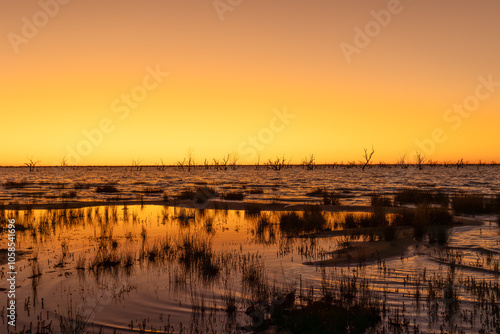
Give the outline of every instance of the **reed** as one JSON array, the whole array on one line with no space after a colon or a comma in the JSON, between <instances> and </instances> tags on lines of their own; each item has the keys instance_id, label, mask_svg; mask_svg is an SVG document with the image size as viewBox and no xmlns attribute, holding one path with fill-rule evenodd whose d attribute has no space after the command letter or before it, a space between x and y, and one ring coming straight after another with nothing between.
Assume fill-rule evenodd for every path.
<instances>
[{"instance_id":1,"label":"reed","mask_svg":"<svg viewBox=\"0 0 500 334\"><path fill-rule=\"evenodd\" d=\"M396 193L394 197L394 205L419 204L436 204L445 207L449 206L449 196L439 190L425 190L417 188L406 188Z\"/></svg>"},{"instance_id":2,"label":"reed","mask_svg":"<svg viewBox=\"0 0 500 334\"><path fill-rule=\"evenodd\" d=\"M488 196L481 194L475 194L460 193L452 195L452 208L455 213L462 214L487 214L499 212L500 208L500 195L495 196Z\"/></svg>"}]
</instances>

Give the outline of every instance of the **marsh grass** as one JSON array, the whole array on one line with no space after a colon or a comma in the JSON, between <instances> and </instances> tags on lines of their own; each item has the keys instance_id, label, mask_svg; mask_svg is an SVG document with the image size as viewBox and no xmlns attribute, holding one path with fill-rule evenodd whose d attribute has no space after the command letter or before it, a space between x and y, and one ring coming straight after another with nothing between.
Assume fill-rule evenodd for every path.
<instances>
[{"instance_id":1,"label":"marsh grass","mask_svg":"<svg viewBox=\"0 0 500 334\"><path fill-rule=\"evenodd\" d=\"M65 316L59 315L60 333L65 334L81 334L86 333L87 321L83 316L75 311L71 308L69 308Z\"/></svg>"},{"instance_id":2,"label":"marsh grass","mask_svg":"<svg viewBox=\"0 0 500 334\"><path fill-rule=\"evenodd\" d=\"M110 250L107 248L100 248L97 252L93 260L89 265L90 270L98 271L102 269L108 269L117 267L121 263L121 259L115 250Z\"/></svg>"},{"instance_id":3,"label":"marsh grass","mask_svg":"<svg viewBox=\"0 0 500 334\"><path fill-rule=\"evenodd\" d=\"M462 214L485 214L496 213L500 212L500 195L492 196L488 196L480 194L475 194L459 193L453 195L451 199L452 201L452 208L455 213Z\"/></svg>"},{"instance_id":4,"label":"marsh grass","mask_svg":"<svg viewBox=\"0 0 500 334\"><path fill-rule=\"evenodd\" d=\"M407 188L397 192L394 196L394 205L419 204L434 204L439 205L444 207L448 207L449 203L449 196L445 193L439 190L425 190L417 188Z\"/></svg>"},{"instance_id":5,"label":"marsh grass","mask_svg":"<svg viewBox=\"0 0 500 334\"><path fill-rule=\"evenodd\" d=\"M220 195L220 196L223 200L232 201L240 201L244 200L245 197L245 193L241 192L228 192Z\"/></svg>"},{"instance_id":6,"label":"marsh grass","mask_svg":"<svg viewBox=\"0 0 500 334\"><path fill-rule=\"evenodd\" d=\"M436 226L429 227L428 232L429 242L432 244L436 243L441 246L443 246L447 245L450 237L451 232L449 228L449 227L442 225L434 225Z\"/></svg>"},{"instance_id":7,"label":"marsh grass","mask_svg":"<svg viewBox=\"0 0 500 334\"><path fill-rule=\"evenodd\" d=\"M261 204L257 203L245 203L244 206L245 215L252 216L257 216L261 214L262 206Z\"/></svg>"},{"instance_id":8,"label":"marsh grass","mask_svg":"<svg viewBox=\"0 0 500 334\"><path fill-rule=\"evenodd\" d=\"M250 194L263 194L264 192L265 191L261 188L253 188L255 189L251 189L247 190L247 193Z\"/></svg>"},{"instance_id":9,"label":"marsh grass","mask_svg":"<svg viewBox=\"0 0 500 334\"><path fill-rule=\"evenodd\" d=\"M76 269L79 270L85 270L86 259L84 255L82 254L80 254L76 262Z\"/></svg>"},{"instance_id":10,"label":"marsh grass","mask_svg":"<svg viewBox=\"0 0 500 334\"><path fill-rule=\"evenodd\" d=\"M151 187L145 187L144 189L140 190L141 193L148 194L154 194L163 193L163 189L159 188Z\"/></svg>"},{"instance_id":11,"label":"marsh grass","mask_svg":"<svg viewBox=\"0 0 500 334\"><path fill-rule=\"evenodd\" d=\"M375 207L376 206L389 207L393 206L393 200L391 197L382 195L377 193L374 193L370 195L370 198L371 206Z\"/></svg>"},{"instance_id":12,"label":"marsh grass","mask_svg":"<svg viewBox=\"0 0 500 334\"><path fill-rule=\"evenodd\" d=\"M321 187L306 193L306 196L323 198L322 199L324 205L340 205L340 200L342 196L339 193L335 192L331 192L326 189L327 188Z\"/></svg>"},{"instance_id":13,"label":"marsh grass","mask_svg":"<svg viewBox=\"0 0 500 334\"><path fill-rule=\"evenodd\" d=\"M341 226L345 229L367 228L380 227L384 227L389 224L387 219L386 214L384 207L378 206L373 208L373 212L366 214L359 214L349 213L345 215L343 224Z\"/></svg>"},{"instance_id":14,"label":"marsh grass","mask_svg":"<svg viewBox=\"0 0 500 334\"><path fill-rule=\"evenodd\" d=\"M320 187L306 193L306 196L317 197L321 197L327 192L326 188L322 187Z\"/></svg>"},{"instance_id":15,"label":"marsh grass","mask_svg":"<svg viewBox=\"0 0 500 334\"><path fill-rule=\"evenodd\" d=\"M187 272L198 272L204 281L204 282L209 283L214 281L219 277L221 270L220 259L213 252L211 243L207 240L206 240L192 236L185 236L177 248L177 258L179 263L184 267Z\"/></svg>"},{"instance_id":16,"label":"marsh grass","mask_svg":"<svg viewBox=\"0 0 500 334\"><path fill-rule=\"evenodd\" d=\"M341 195L335 192L324 192L323 195L323 204L326 205L340 205L341 203L340 201Z\"/></svg>"},{"instance_id":17,"label":"marsh grass","mask_svg":"<svg viewBox=\"0 0 500 334\"><path fill-rule=\"evenodd\" d=\"M236 314L237 309L236 296L234 292L228 291L229 292L225 292L222 296L222 298L224 305L224 310L227 314L231 316Z\"/></svg>"},{"instance_id":18,"label":"marsh grass","mask_svg":"<svg viewBox=\"0 0 500 334\"><path fill-rule=\"evenodd\" d=\"M354 270L333 269L332 278L322 277L320 289L316 283L303 294L302 282L283 289L285 278L272 283L267 275L274 275L264 265L265 261L259 254L217 253L212 249L211 236L203 234L203 222L197 221L181 228L178 239L157 238L150 220L143 221L135 209L129 209L134 221L133 226L138 235L141 231L140 224L149 236L140 245L140 235L135 240L127 225L122 235L129 241L116 243L122 236L115 224L115 207L80 210L53 210L39 216L35 210L19 211L19 222L29 222L36 231L39 227L49 235L61 227L87 223L96 230L93 240L95 248L87 260L81 252L75 264L81 277L109 270L110 276L130 275L135 270L141 273L166 273L170 276L169 287L178 291L196 290L196 298L192 299L193 311L208 319L211 309L218 309L223 317L245 316L242 311L248 306L247 315L255 319L253 331L266 330L279 332L320 333L371 333L369 327L377 326L373 333L414 333L428 324L408 325L414 314L405 314L405 306L417 304L423 317L429 314L429 322L438 333L443 320L443 328L470 323L471 332L496 332L500 324L500 309L498 305L500 290L496 281L473 274L468 270L485 270L494 275L499 272L498 254L491 251L473 263L460 259L460 254L445 247L436 248L443 257L439 265L450 267L450 271L439 270L432 276L416 269L404 279L404 290L395 293L393 286L383 287L374 282L390 275L398 275L382 261L377 262L380 277L365 271L361 265ZM375 207L372 213L352 216L352 226L377 226L372 229L386 239L383 228L421 225L430 242L440 244L449 237L450 215L447 209L421 205L415 209L401 210L388 225L384 210ZM313 208L309 208L310 213L265 213L249 219L250 226L267 241L271 229L279 233L282 215L297 225L303 224L306 218L321 220ZM287 253L286 247L293 248L288 254L310 255L312 247L305 249L304 242L313 242L314 238L276 238L280 243L280 252ZM218 299L217 307L210 305L210 297L202 301L202 289L208 288L226 292ZM221 327L214 322L207 321L203 326L194 325L186 332L222 332ZM79 328L75 320L77 314L60 318L69 332ZM33 332L50 333L40 328L47 325L45 314L33 322ZM226 283L241 283L242 295L241 301ZM352 240L350 234L338 239L342 246L349 247ZM217 216L211 216L212 210L205 210L204 220L218 222ZM403 305L389 301L397 293L396 299L403 295ZM462 308L463 295L474 313L468 313L469 308ZM34 292L41 278L31 280ZM174 222L175 216L167 213L167 221ZM56 319L51 328L52 332L58 332ZM234 322L227 332L236 332ZM61 241L61 258L66 253ZM36 242L42 247L44 239L39 238ZM146 329L146 322L141 322L140 329ZM13 212L6 211L5 216L14 216ZM134 319L135 329L141 320ZM292 231L301 233L301 229L294 227ZM42 273L37 267L31 271ZM113 225L118 235L113 236ZM463 272L460 266L470 268ZM322 213L323 218L332 216Z\"/></svg>"},{"instance_id":19,"label":"marsh grass","mask_svg":"<svg viewBox=\"0 0 500 334\"><path fill-rule=\"evenodd\" d=\"M7 181L3 183L3 186L7 189L16 189L23 188L32 183L29 182L24 180L23 181L16 182L18 181Z\"/></svg>"},{"instance_id":20,"label":"marsh grass","mask_svg":"<svg viewBox=\"0 0 500 334\"><path fill-rule=\"evenodd\" d=\"M352 333L361 334L366 332L369 328L373 328L382 320L380 299L377 294L370 290L368 282L356 275L327 278L323 272L320 294L314 297L313 292L307 296L297 295L296 289L288 288L273 292L273 297L270 303L273 307L264 307L260 318L264 320L261 326L253 327L257 331L264 331L273 329L280 333L330 333L337 334ZM254 316L259 313L256 308L252 307L246 313Z\"/></svg>"},{"instance_id":21,"label":"marsh grass","mask_svg":"<svg viewBox=\"0 0 500 334\"><path fill-rule=\"evenodd\" d=\"M97 186L96 191L98 193L116 193L120 191L113 185L107 184L108 185Z\"/></svg>"},{"instance_id":22,"label":"marsh grass","mask_svg":"<svg viewBox=\"0 0 500 334\"><path fill-rule=\"evenodd\" d=\"M272 223L270 217L266 215L258 218L255 223L255 238L258 243L265 244L274 244L277 238L277 234L275 228L275 224Z\"/></svg>"},{"instance_id":23,"label":"marsh grass","mask_svg":"<svg viewBox=\"0 0 500 334\"><path fill-rule=\"evenodd\" d=\"M61 241L61 253L59 258L59 262L54 266L58 267L62 267L65 265L65 261L68 255L69 251L69 245L67 241L66 240L62 240L64 241Z\"/></svg>"},{"instance_id":24,"label":"marsh grass","mask_svg":"<svg viewBox=\"0 0 500 334\"><path fill-rule=\"evenodd\" d=\"M91 185L92 184L81 182L76 182L73 186L73 188L78 190L79 189L89 189Z\"/></svg>"},{"instance_id":25,"label":"marsh grass","mask_svg":"<svg viewBox=\"0 0 500 334\"><path fill-rule=\"evenodd\" d=\"M75 191L67 191L69 192L65 192L61 194L61 198L67 199L68 198L76 198L77 196L77 192Z\"/></svg>"},{"instance_id":26,"label":"marsh grass","mask_svg":"<svg viewBox=\"0 0 500 334\"><path fill-rule=\"evenodd\" d=\"M394 225L399 226L408 226L413 227L415 240L421 241L430 228L432 233L431 237L433 241L437 241L441 244L445 244L449 236L447 231L451 226L453 221L453 217L447 209L432 207L425 205L421 205L414 210L410 209L405 210L396 216L393 222Z\"/></svg>"},{"instance_id":27,"label":"marsh grass","mask_svg":"<svg viewBox=\"0 0 500 334\"><path fill-rule=\"evenodd\" d=\"M279 227L282 232L286 235L323 231L327 229L327 221L322 211L320 206L311 205L306 207L301 217L295 212L290 212L282 213L280 217Z\"/></svg>"},{"instance_id":28,"label":"marsh grass","mask_svg":"<svg viewBox=\"0 0 500 334\"><path fill-rule=\"evenodd\" d=\"M187 190L183 190L174 197L178 200L192 200L195 198L196 194L196 192L192 190L186 189Z\"/></svg>"}]
</instances>

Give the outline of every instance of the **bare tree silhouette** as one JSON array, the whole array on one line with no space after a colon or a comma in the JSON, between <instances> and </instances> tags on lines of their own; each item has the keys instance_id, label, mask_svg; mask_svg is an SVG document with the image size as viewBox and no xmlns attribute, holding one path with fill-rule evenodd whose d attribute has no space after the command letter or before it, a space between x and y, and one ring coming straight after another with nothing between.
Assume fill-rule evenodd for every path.
<instances>
[{"instance_id":1,"label":"bare tree silhouette","mask_svg":"<svg viewBox=\"0 0 500 334\"><path fill-rule=\"evenodd\" d=\"M34 162L33 157L27 157L28 162L24 164L29 168L30 173L31 172L34 171L36 167L36 165L40 163L40 160L35 161Z\"/></svg>"},{"instance_id":2,"label":"bare tree silhouette","mask_svg":"<svg viewBox=\"0 0 500 334\"><path fill-rule=\"evenodd\" d=\"M365 161L360 161L360 162L362 165L362 170L364 171L366 167L370 164L372 157L375 151L374 150L373 146L372 144L372 149L371 153L368 153L368 149L365 148L363 157Z\"/></svg>"},{"instance_id":3,"label":"bare tree silhouette","mask_svg":"<svg viewBox=\"0 0 500 334\"><path fill-rule=\"evenodd\" d=\"M278 155L275 160L269 159L267 163L267 167L270 169L277 171L281 170L282 169L289 168L290 166L291 158L290 158L287 163L285 156L283 154L283 157L281 159Z\"/></svg>"},{"instance_id":4,"label":"bare tree silhouette","mask_svg":"<svg viewBox=\"0 0 500 334\"><path fill-rule=\"evenodd\" d=\"M133 159L132 161L132 165L131 169L137 171L141 171L142 169L141 163L141 159Z\"/></svg>"},{"instance_id":5,"label":"bare tree silhouette","mask_svg":"<svg viewBox=\"0 0 500 334\"><path fill-rule=\"evenodd\" d=\"M304 169L307 168L307 170L313 170L315 167L315 159L314 154L311 154L309 158L307 157L305 157L302 161L302 166Z\"/></svg>"},{"instance_id":6,"label":"bare tree silhouette","mask_svg":"<svg viewBox=\"0 0 500 334\"><path fill-rule=\"evenodd\" d=\"M423 169L423 165L425 162L425 158L423 154L421 152L417 151L416 152L416 160L418 169L421 170Z\"/></svg>"},{"instance_id":7,"label":"bare tree silhouette","mask_svg":"<svg viewBox=\"0 0 500 334\"><path fill-rule=\"evenodd\" d=\"M397 163L402 169L407 169L408 167L408 163L404 160L406 160L406 154L401 156L400 157Z\"/></svg>"},{"instance_id":8,"label":"bare tree silhouette","mask_svg":"<svg viewBox=\"0 0 500 334\"><path fill-rule=\"evenodd\" d=\"M160 157L161 164L156 163L157 168L160 172L161 171L165 170L166 167L162 159Z\"/></svg>"}]
</instances>

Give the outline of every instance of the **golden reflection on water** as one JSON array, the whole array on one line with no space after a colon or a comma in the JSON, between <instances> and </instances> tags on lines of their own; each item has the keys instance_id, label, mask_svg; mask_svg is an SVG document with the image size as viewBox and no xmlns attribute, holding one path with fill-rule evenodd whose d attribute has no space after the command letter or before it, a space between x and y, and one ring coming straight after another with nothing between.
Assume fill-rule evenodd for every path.
<instances>
[{"instance_id":1,"label":"golden reflection on water","mask_svg":"<svg viewBox=\"0 0 500 334\"><path fill-rule=\"evenodd\" d=\"M254 215L232 210L203 210L157 206L99 206L80 209L56 210L7 211L6 216L15 218L18 224L18 248L28 253L18 263L18 300L23 307L18 308L19 326L46 326L52 320L52 326L74 326L88 322L87 329L102 326L107 330L151 328L178 331L182 328L189 331L209 326L230 332L251 322L244 311L256 301L268 298L275 289L295 287L303 295L311 287L314 294L320 294L327 276L330 283L357 276L366 280L366 286L390 307L405 310L407 316L427 327L428 311L418 297L424 298L428 286L446 287L447 262L461 260L453 266L472 266L475 261L491 272L498 263L498 254L474 251L474 242L481 242L485 248L498 250L498 230L492 227L460 227L452 237L449 248L462 253L437 252L426 246L410 250L408 257L383 260L376 263L323 269L302 265L303 262L329 258L328 253L338 249L342 237L290 238L280 224L281 212L264 212ZM476 296L464 287L472 285L466 278L487 279L488 284L498 284L498 276L479 271L463 275L460 269L454 269L453 288L460 292L458 298L464 311L473 307ZM347 213L324 213L327 230L337 230L341 228ZM446 307L444 296L438 294L438 307ZM356 213L356 217L366 217L367 213ZM439 315L432 329L440 325ZM468 243L469 248L459 247Z\"/></svg>"}]
</instances>

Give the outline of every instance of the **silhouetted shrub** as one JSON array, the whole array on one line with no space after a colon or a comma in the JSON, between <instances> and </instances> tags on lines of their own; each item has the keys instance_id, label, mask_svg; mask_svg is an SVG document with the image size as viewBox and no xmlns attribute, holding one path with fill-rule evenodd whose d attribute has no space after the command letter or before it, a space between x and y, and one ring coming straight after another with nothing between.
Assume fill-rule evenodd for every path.
<instances>
[{"instance_id":1,"label":"silhouetted shrub","mask_svg":"<svg viewBox=\"0 0 500 334\"><path fill-rule=\"evenodd\" d=\"M221 198L225 200L236 201L240 201L244 199L245 195L244 193L240 192L234 192L232 193L226 193L221 195Z\"/></svg>"},{"instance_id":2,"label":"silhouetted shrub","mask_svg":"<svg viewBox=\"0 0 500 334\"><path fill-rule=\"evenodd\" d=\"M417 188L408 188L402 190L395 194L394 201L394 205L415 204L436 204L447 207L449 203L449 196L441 191L422 190Z\"/></svg>"},{"instance_id":3,"label":"silhouetted shrub","mask_svg":"<svg viewBox=\"0 0 500 334\"><path fill-rule=\"evenodd\" d=\"M472 194L460 193L452 196L452 208L455 213L470 214L485 214L498 212L500 205L500 197L498 194L495 199L495 197L488 197L484 195L480 194Z\"/></svg>"},{"instance_id":4,"label":"silhouetted shrub","mask_svg":"<svg viewBox=\"0 0 500 334\"><path fill-rule=\"evenodd\" d=\"M112 185L102 185L104 186L99 186L96 188L96 192L99 193L115 193L120 191L114 186Z\"/></svg>"}]
</instances>

